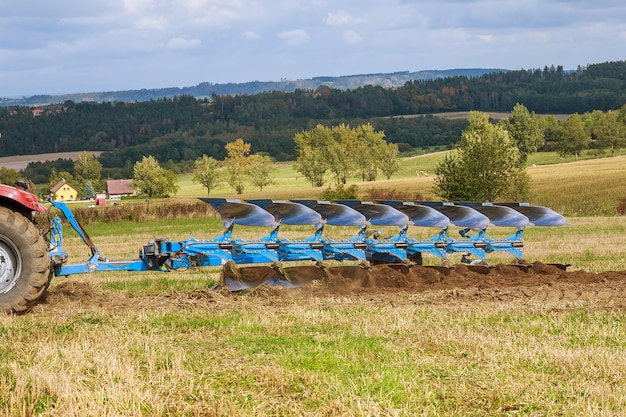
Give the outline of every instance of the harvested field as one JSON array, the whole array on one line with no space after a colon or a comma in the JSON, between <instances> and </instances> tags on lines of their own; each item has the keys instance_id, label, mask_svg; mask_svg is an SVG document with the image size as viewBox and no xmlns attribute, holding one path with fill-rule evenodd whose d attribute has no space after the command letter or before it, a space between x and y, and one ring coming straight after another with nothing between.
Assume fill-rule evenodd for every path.
<instances>
[{"instance_id":1,"label":"harvested field","mask_svg":"<svg viewBox=\"0 0 626 417\"><path fill-rule=\"evenodd\" d=\"M33 155L20 155L5 157L0 157L0 167L4 167L18 171L24 169L31 162L37 162L54 161L58 159L68 159L75 160L77 155L82 152L64 152L60 153L49 153ZM97 157L103 152L100 151L88 151L92 154Z\"/></svg>"},{"instance_id":2,"label":"harvested field","mask_svg":"<svg viewBox=\"0 0 626 417\"><path fill-rule=\"evenodd\" d=\"M626 343L625 217L604 218L570 218L575 227L529 228L524 253L532 268L510 265L506 259L495 258L490 268L457 264L452 268L430 265L412 268L376 266L368 270L331 268L326 278L297 289L263 286L245 296L211 289L220 276L216 267L167 272L106 272L54 278L45 299L28 314L0 318L0 415L127 416L178 415L197 416L240 415L276 416L281 415L401 416L622 415L626 404ZM90 230L101 251L116 260L136 256L136 247L158 234L178 239L217 234L222 226L215 220L134 223L92 224ZM85 260L86 250L79 238L67 236L67 248L73 261ZM566 271L548 263L570 262L574 265Z\"/></svg>"},{"instance_id":3,"label":"harvested field","mask_svg":"<svg viewBox=\"0 0 626 417\"><path fill-rule=\"evenodd\" d=\"M334 275L298 289L264 286L245 296L209 289L218 274L215 270L200 274L180 272L151 274L147 279L128 273L56 278L45 299L27 316L0 317L0 350L0 415L129 416L168 415L208 416L231 415L299 415L303 416L524 415L620 415L626 404L626 384L621 371L626 366L623 322L626 315L626 272L567 271L535 261L533 268L500 265L487 269L456 265L454 269L376 267L366 274ZM163 287L149 287L148 279Z\"/></svg>"}]
</instances>

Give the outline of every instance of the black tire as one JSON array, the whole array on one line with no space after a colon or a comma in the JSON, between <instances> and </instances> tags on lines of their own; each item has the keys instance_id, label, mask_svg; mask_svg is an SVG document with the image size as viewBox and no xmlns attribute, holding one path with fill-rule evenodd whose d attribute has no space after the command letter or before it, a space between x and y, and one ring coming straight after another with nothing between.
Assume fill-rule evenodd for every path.
<instances>
[{"instance_id":1,"label":"black tire","mask_svg":"<svg viewBox=\"0 0 626 417\"><path fill-rule=\"evenodd\" d=\"M46 241L33 223L20 214L4 207L0 207L0 314L22 313L29 310L45 292L49 285L52 274L51 264L48 254Z\"/></svg>"}]
</instances>

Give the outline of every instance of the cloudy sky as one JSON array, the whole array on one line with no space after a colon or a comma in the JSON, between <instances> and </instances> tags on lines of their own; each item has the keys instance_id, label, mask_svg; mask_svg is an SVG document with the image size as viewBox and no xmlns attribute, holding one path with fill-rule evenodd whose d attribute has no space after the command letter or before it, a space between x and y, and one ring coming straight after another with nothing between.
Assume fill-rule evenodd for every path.
<instances>
[{"instance_id":1,"label":"cloudy sky","mask_svg":"<svg viewBox=\"0 0 626 417\"><path fill-rule=\"evenodd\" d=\"M387 72L461 68L502 68L507 69L540 68L554 64L569 69L593 63L626 59L626 2L620 0L213 0L0 0L0 97L18 97L30 95L191 86L205 81L216 83L277 80Z\"/></svg>"}]
</instances>

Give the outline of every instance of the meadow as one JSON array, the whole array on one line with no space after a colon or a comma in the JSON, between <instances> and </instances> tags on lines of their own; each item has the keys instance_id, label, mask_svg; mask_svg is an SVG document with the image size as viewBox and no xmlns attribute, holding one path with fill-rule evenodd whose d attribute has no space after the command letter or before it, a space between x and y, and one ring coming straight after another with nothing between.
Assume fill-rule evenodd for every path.
<instances>
[{"instance_id":1,"label":"meadow","mask_svg":"<svg viewBox=\"0 0 626 417\"><path fill-rule=\"evenodd\" d=\"M526 166L531 179L531 196L528 202L538 205L544 205L569 216L586 216L613 215L620 201L626 197L626 150L619 150L614 157L595 158L591 152L584 152L576 162L573 156L562 158L552 152L544 152L531 155ZM378 181L362 182L355 178L350 179L347 185L355 184L359 189L359 194L362 198L371 189L390 189L400 191L410 195L418 194L426 200L440 200L433 193L433 179L436 166L447 152L436 152L428 154L402 158L399 171L389 180L378 178ZM264 188L262 192L252 186L247 186L244 193L238 196L233 194L233 191L224 180L211 192L210 196L233 198L272 198L276 199L301 198L318 198L325 189L334 186L328 177L324 187L313 187L288 163L276 164L273 176L275 183ZM180 189L177 194L177 198L193 198L206 195L206 189L193 182L191 175L180 175L179 180ZM418 170L428 175L417 175Z\"/></svg>"},{"instance_id":2,"label":"meadow","mask_svg":"<svg viewBox=\"0 0 626 417\"><path fill-rule=\"evenodd\" d=\"M622 281L602 276L607 271L626 271L626 216L615 216L615 205L626 196L626 164L619 157L562 163L555 155L536 155L546 163L529 161L534 204L546 205L568 216L570 227L529 227L525 232L525 259L571 264L570 269L593 272L600 278L592 284L572 286L553 278L530 289L530 294L506 301L479 296L479 288L468 297L453 289L418 292L345 292L321 295L299 291L260 291L244 297L210 290L219 279L219 269L212 268L162 273L103 273L54 278L47 299L26 316L0 316L0 416L211 416L232 415L301 416L512 416L620 416L626 408L626 302L626 275ZM162 236L177 239L212 237L223 229L217 217L156 220L137 223L127 220L91 223L87 229L103 254L113 259L134 258L141 244ZM416 177L415 170L431 173L439 154L404 159L399 178L358 185L362 193L369 187L390 187L431 198L432 177ZM241 198L318 197L321 190L312 188L286 164L277 168L277 183L261 193L250 191ZM84 261L90 252L68 230L66 246L72 262ZM200 186L183 176L178 199L189 200L204 194ZM569 297L546 298L533 295L557 290ZM230 188L216 189L211 196L233 197ZM241 231L247 238L262 231L253 228ZM510 262L505 256L490 257L490 262ZM295 234L307 232L297 228L286 232Z\"/></svg>"}]
</instances>

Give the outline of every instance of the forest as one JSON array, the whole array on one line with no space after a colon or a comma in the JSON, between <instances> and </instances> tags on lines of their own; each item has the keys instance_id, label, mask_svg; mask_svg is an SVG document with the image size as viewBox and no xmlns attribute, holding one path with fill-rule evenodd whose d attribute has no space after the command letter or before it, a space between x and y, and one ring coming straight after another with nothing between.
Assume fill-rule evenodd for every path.
<instances>
[{"instance_id":1,"label":"forest","mask_svg":"<svg viewBox=\"0 0 626 417\"><path fill-rule=\"evenodd\" d=\"M354 126L370 123L376 130L384 132L386 141L398 144L400 151L436 146L447 147L458 141L468 121L434 117L437 113L476 110L487 112L510 112L517 102L538 114L569 114L620 109L626 102L626 60L589 65L573 71L565 71L561 66L536 69L490 73L475 77L455 76L431 80L410 81L398 88L371 86L342 90L324 86L311 90L297 89L292 92L275 91L256 94L231 96L214 94L208 98L197 98L188 95L140 102L67 102L34 108L21 106L0 108L0 156L91 150L104 151L99 158L105 176L112 178L129 177L133 164L146 155L152 155L163 164L183 170L204 154L220 160L225 156L225 144L239 138L251 144L251 153L264 153L279 161L295 160L294 135L320 124L328 126L343 124ZM30 164L27 175L35 181L62 161Z\"/></svg>"}]
</instances>

